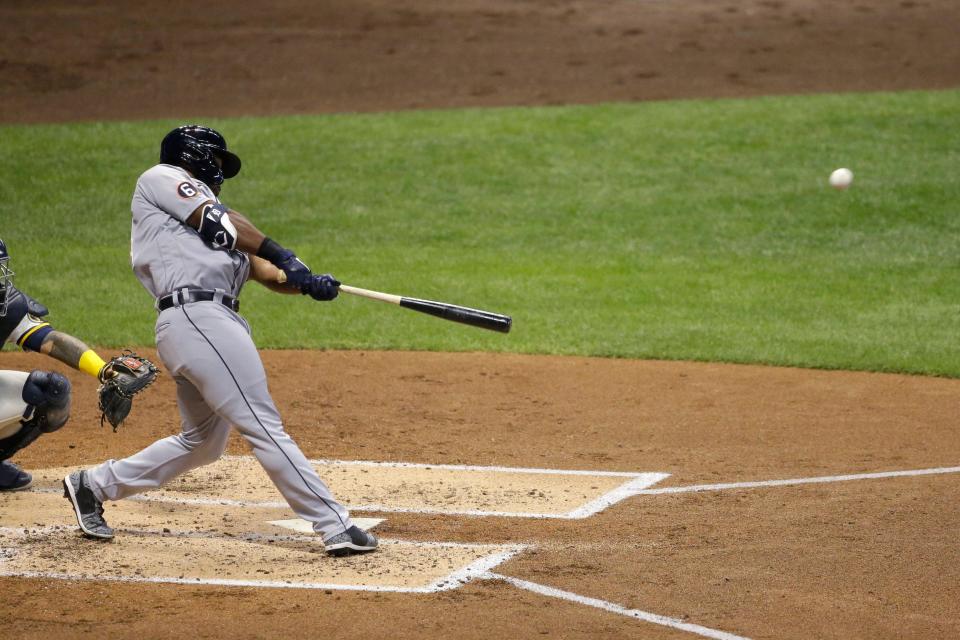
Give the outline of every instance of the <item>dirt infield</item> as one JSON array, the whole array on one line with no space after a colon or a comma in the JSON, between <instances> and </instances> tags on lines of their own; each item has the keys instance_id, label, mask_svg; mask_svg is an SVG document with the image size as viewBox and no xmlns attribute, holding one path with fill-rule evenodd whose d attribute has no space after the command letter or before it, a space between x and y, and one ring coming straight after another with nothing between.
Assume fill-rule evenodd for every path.
<instances>
[{"instance_id":1,"label":"dirt infield","mask_svg":"<svg viewBox=\"0 0 960 640\"><path fill-rule=\"evenodd\" d=\"M274 393L295 438L313 457L536 468L670 473L653 490L709 484L951 467L960 457L955 417L960 381L891 375L706 364L501 355L374 352L265 353ZM960 577L956 540L958 474L945 473L821 483L635 495L584 519L546 519L386 511L377 532L390 541L530 546L495 570L503 575L749 637L944 637L958 634L956 607ZM474 580L454 590L419 594L287 589L0 578L8 598L20 604L4 611L0 624L30 637L81 637L105 624L117 634L156 637L201 630L200 637L285 637L336 624L362 635L401 637L517 637L548 635L563 637L677 637L686 634L572 602L548 599L493 579ZM73 375L78 400L71 425L25 451L20 460L30 468L78 465L126 453L178 428L172 380L164 377L137 408L131 423L117 434L97 426L92 380ZM159 503L143 512L138 502L107 506L125 546L154 530L270 534L269 520L292 517L288 510L260 502L244 508ZM0 501L0 520L33 532L31 554L48 545L61 561L98 553L96 544L74 537L66 502L54 495L30 493ZM264 577L257 570L304 579L303 567L277 567L276 556L252 551L244 564L225 560L219 577ZM317 385L303 389L275 374L307 357L319 373ZM327 469L326 478L362 502L384 482L366 488ZM210 490L220 500L244 494L222 472L214 472ZM4 353L3 367L28 368L38 361L32 354ZM371 579L402 570L378 561L359 571ZM330 560L300 552L290 558L312 557L317 581L330 573ZM162 498L200 491L202 484L189 483ZM319 411L301 398L312 391L325 399ZM229 453L249 456L245 442L234 437ZM152 548L150 557L174 564L178 558ZM208 613L213 608L232 612L227 620ZM39 530L58 526L46 542ZM162 619L164 634L151 630Z\"/></svg>"},{"instance_id":2,"label":"dirt infield","mask_svg":"<svg viewBox=\"0 0 960 640\"><path fill-rule=\"evenodd\" d=\"M199 12L194 2L139 3L8 0L0 5L0 122L28 122L394 110L445 107L575 103L856 90L861 91L956 87L960 78L960 50L955 43L960 5L952 0L618 0L462 0L434 3L417 0L279 0L270 3L210 1Z\"/></svg>"},{"instance_id":3,"label":"dirt infield","mask_svg":"<svg viewBox=\"0 0 960 640\"><path fill-rule=\"evenodd\" d=\"M376 530L392 547L375 561L338 564L268 523L293 516L250 488L251 501L235 500L239 485L214 480L183 486L170 500L107 506L107 516L121 536L107 547L73 536L69 509L50 480L29 493L0 497L0 574L44 570L44 575L1 577L0 632L9 637L270 638L308 636L422 638L669 638L698 637L805 638L960 637L960 433L956 426L960 381L905 376L707 364L476 354L350 352L265 352L272 390L291 433L310 458L469 466L481 481L452 489L441 476L390 479L399 500L359 515L386 519ZM942 0L603 1L313 2L237 3L77 3L9 1L0 6L0 123L382 110L837 91L956 87L960 85L959 4ZM92 380L54 365L73 380L76 397L71 423L17 456L28 470L85 465L128 454L178 428L173 385L167 376L138 403L130 422L116 435L97 424ZM585 517L559 517L617 488L609 475L566 496L562 481L513 488L479 467L670 475L648 487L624 493ZM339 587L376 578L386 584L414 584L414 562L428 585L497 546L525 545L490 571L431 592L359 591ZM342 498L375 501L382 482L351 475ZM49 367L49 359L7 351L0 354L0 368ZM503 511L509 495L511 508L551 517L444 513L443 505L463 499L457 510ZM281 376L292 360L315 373L309 389ZM174 582L146 582L145 566L166 566ZM255 581L323 582L325 588L284 588ZM211 576L249 582L246 586L189 582ZM228 453L248 456L246 444L235 436ZM193 493L213 502L175 503ZM560 497L554 512L537 503ZM918 472L914 475L862 476L879 472ZM432 554L428 542L454 551ZM432 497L416 494L431 482ZM339 475L327 475L336 493Z\"/></svg>"}]
</instances>

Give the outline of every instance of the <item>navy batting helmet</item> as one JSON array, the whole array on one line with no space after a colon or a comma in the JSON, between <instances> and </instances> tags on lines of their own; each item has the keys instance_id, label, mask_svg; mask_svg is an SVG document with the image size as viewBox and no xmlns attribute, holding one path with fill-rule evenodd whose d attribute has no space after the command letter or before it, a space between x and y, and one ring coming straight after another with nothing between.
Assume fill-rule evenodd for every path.
<instances>
[{"instance_id":1,"label":"navy batting helmet","mask_svg":"<svg viewBox=\"0 0 960 640\"><path fill-rule=\"evenodd\" d=\"M9 254L6 246L2 239L0 239L0 317L5 316L7 311L8 295L13 279L14 273L9 267Z\"/></svg>"},{"instance_id":2,"label":"navy batting helmet","mask_svg":"<svg viewBox=\"0 0 960 640\"><path fill-rule=\"evenodd\" d=\"M236 176L241 167L240 158L227 150L226 141L220 133L209 127L194 124L181 126L168 133L161 142L160 162L182 167L188 170L197 178L212 188L221 185L223 181ZM221 160L219 166L215 159Z\"/></svg>"}]
</instances>

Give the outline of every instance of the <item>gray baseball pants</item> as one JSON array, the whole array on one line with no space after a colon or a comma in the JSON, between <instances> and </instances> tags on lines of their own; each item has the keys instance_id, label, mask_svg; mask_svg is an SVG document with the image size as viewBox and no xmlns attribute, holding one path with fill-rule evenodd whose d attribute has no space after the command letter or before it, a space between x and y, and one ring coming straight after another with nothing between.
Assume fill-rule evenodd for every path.
<instances>
[{"instance_id":1,"label":"gray baseball pants","mask_svg":"<svg viewBox=\"0 0 960 640\"><path fill-rule=\"evenodd\" d=\"M215 461L224 453L232 425L248 440L258 461L296 514L313 525L314 530L326 539L352 526L347 509L336 500L296 444L284 430L280 416L268 391L265 371L245 319L218 302L194 302L164 310L158 317L156 328L158 353L167 370L177 383L177 399L182 421L182 432L158 441L128 458L108 461L88 471L88 482L99 501L116 500L159 487L171 479L192 469Z\"/></svg>"}]
</instances>

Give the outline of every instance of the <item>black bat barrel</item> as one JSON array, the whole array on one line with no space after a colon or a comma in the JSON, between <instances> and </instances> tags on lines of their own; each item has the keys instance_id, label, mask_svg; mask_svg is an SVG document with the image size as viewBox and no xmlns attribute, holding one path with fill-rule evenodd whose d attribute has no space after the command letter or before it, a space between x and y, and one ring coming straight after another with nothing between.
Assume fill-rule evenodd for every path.
<instances>
[{"instance_id":1,"label":"black bat barrel","mask_svg":"<svg viewBox=\"0 0 960 640\"><path fill-rule=\"evenodd\" d=\"M490 330L506 333L510 331L512 324L512 317L450 304L411 298L402 297L399 306L448 320Z\"/></svg>"}]
</instances>

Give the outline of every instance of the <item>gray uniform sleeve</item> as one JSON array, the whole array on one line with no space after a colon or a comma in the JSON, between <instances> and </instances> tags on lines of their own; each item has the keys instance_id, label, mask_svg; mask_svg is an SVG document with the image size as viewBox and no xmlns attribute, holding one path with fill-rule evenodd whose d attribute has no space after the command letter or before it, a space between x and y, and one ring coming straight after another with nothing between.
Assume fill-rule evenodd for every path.
<instances>
[{"instance_id":1,"label":"gray uniform sleeve","mask_svg":"<svg viewBox=\"0 0 960 640\"><path fill-rule=\"evenodd\" d=\"M180 221L185 222L192 212L205 202L212 199L205 192L205 188L195 180L186 175L182 169L168 165L157 165L143 174L140 179L138 186L142 196L147 202Z\"/></svg>"}]
</instances>

